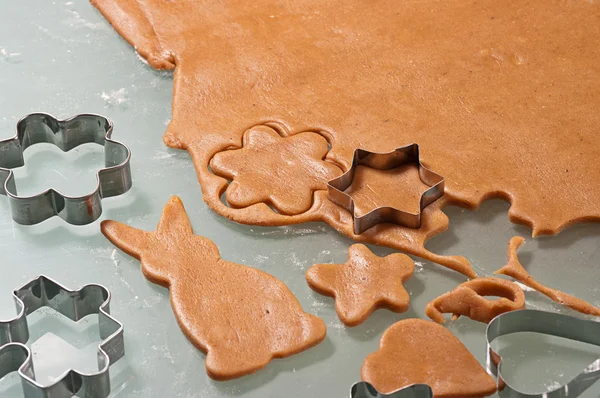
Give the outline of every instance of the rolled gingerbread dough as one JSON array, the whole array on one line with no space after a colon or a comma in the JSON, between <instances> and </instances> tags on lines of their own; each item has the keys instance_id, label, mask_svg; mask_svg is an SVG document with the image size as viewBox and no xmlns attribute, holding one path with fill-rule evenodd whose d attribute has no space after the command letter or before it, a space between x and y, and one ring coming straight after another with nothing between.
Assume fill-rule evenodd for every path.
<instances>
[{"instance_id":1,"label":"rolled gingerbread dough","mask_svg":"<svg viewBox=\"0 0 600 398\"><path fill-rule=\"evenodd\" d=\"M441 257L423 249L426 239L446 229L448 222L440 207L453 202L475 209L487 198L498 196L511 201L510 220L531 226L534 234L553 234L576 221L600 219L600 164L597 160L600 143L600 2L588 1L448 1L336 0L317 2L310 0L227 0L218 2L203 0L91 0L125 39L156 69L175 69L173 117L163 138L167 145L188 150L192 156L206 203L217 213L243 224L276 225L323 221L356 240L390 246L442 264L472 277L476 275L463 257ZM305 132L322 135L331 147L324 159L347 171L355 148L382 152L415 142L420 145L423 163L446 178L446 197L425 211L423 225L417 230L384 224L355 236L348 212L326 200L326 191L307 189L302 178L277 178L277 168L302 171L281 152L272 152L269 162L277 165L268 186L303 196L301 203L311 202L310 208L293 203L277 206L238 200L247 207L227 206L220 198L230 182L227 175L210 172L209 163L218 153L242 148L242 135L254 126L272 127L282 138ZM240 184L236 198L248 199L246 194Z\"/></svg>"},{"instance_id":2,"label":"rolled gingerbread dough","mask_svg":"<svg viewBox=\"0 0 600 398\"><path fill-rule=\"evenodd\" d=\"M367 356L361 369L361 379L370 383L380 392L388 393L413 384L426 384L431 387L436 398L478 398L493 394L496 390L496 383L467 349L449 330L434 322L412 318L402 320L389 327L381 337L379 349Z\"/></svg>"},{"instance_id":3,"label":"rolled gingerbread dough","mask_svg":"<svg viewBox=\"0 0 600 398\"><path fill-rule=\"evenodd\" d=\"M360 244L354 244L348 250L348 261L344 264L315 264L306 272L306 279L309 286L317 292L335 298L336 310L339 318L347 326L356 326L364 322L377 308L386 308L392 311L400 313L407 311L409 307L410 297L403 285L412 275L414 271L414 261L403 253L396 253L383 257L377 256L364 245Z\"/></svg>"},{"instance_id":4,"label":"rolled gingerbread dough","mask_svg":"<svg viewBox=\"0 0 600 398\"><path fill-rule=\"evenodd\" d=\"M173 311L182 331L192 343L206 354L206 369L209 376L217 380L227 380L247 375L263 368L273 359L287 357L319 344L326 337L326 325L320 318L304 312L295 296L283 282L258 269L223 260L216 245L210 239L194 234L182 202L178 197L172 197L164 208L162 217L156 231L146 232L116 221L108 220L101 222L102 233L119 248L141 261L141 269L145 277L152 282L168 288Z\"/></svg>"}]
</instances>

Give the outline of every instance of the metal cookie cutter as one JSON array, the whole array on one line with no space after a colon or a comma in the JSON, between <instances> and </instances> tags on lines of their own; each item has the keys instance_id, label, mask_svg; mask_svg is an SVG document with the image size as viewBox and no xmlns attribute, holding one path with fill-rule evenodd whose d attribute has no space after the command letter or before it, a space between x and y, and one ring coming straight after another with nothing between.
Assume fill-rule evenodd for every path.
<instances>
[{"instance_id":1,"label":"metal cookie cutter","mask_svg":"<svg viewBox=\"0 0 600 398\"><path fill-rule=\"evenodd\" d=\"M328 196L331 201L341 206L352 213L354 224L354 233L359 234L379 223L389 222L412 228L419 228L421 224L421 212L431 203L443 196L445 182L444 178L421 164L419 154L419 148L417 144L411 144L387 153L376 153L360 149L355 150L351 168L340 176L328 182ZM379 207L362 216L356 216L354 201L350 195L344 192L353 182L356 167L361 165L380 170L387 170L392 169L410 163L417 163L419 171L419 176L422 182L430 187L420 197L420 210L417 214L390 207Z\"/></svg>"},{"instance_id":2,"label":"metal cookie cutter","mask_svg":"<svg viewBox=\"0 0 600 398\"><path fill-rule=\"evenodd\" d=\"M25 398L66 398L76 395L88 398L106 398L110 392L109 366L121 358L124 354L123 325L109 314L110 292L103 286L94 284L86 285L77 290L69 290L56 282L44 276L39 276L13 292L18 314L13 320L0 321L0 379L16 370L21 378ZM43 386L36 382L31 353L25 343L30 339L26 316L43 307L49 307L66 316L73 321L78 321L90 314L99 314L99 332L101 340L98 349L98 372L87 374L71 370L64 373L51 385Z\"/></svg>"},{"instance_id":3,"label":"metal cookie cutter","mask_svg":"<svg viewBox=\"0 0 600 398\"><path fill-rule=\"evenodd\" d=\"M434 398L433 393L431 388L425 384L416 384L408 386L387 394L379 393L374 386L367 382L357 382L351 387L350 398Z\"/></svg>"},{"instance_id":4,"label":"metal cookie cutter","mask_svg":"<svg viewBox=\"0 0 600 398\"><path fill-rule=\"evenodd\" d=\"M502 376L502 357L492 348L491 343L500 336L521 332L533 332L556 336L600 346L600 323L594 321L581 319L565 315L537 310L524 309L510 312L499 315L490 322L486 330L487 348L487 365L488 371L497 376L499 396L514 398L553 398L576 397L600 379L600 359L593 362L568 383L547 392L539 393L524 393L511 386Z\"/></svg>"},{"instance_id":5,"label":"metal cookie cutter","mask_svg":"<svg viewBox=\"0 0 600 398\"><path fill-rule=\"evenodd\" d=\"M13 138L0 141L0 194L8 196L14 221L20 224L31 225L39 223L53 216L58 215L70 224L79 225L88 224L98 219L102 211L101 202L102 198L120 195L128 191L132 185L130 167L130 151L127 146L111 139L113 128L112 122L102 116L89 114L81 114L65 120L58 120L49 114L35 113L24 117L17 123L16 134ZM92 193L79 197L65 196L51 188L40 194L29 197L18 196L12 168L24 166L23 152L27 147L38 143L51 143L66 152L84 143L96 143L105 147L105 167L97 172L97 185Z\"/></svg>"}]
</instances>

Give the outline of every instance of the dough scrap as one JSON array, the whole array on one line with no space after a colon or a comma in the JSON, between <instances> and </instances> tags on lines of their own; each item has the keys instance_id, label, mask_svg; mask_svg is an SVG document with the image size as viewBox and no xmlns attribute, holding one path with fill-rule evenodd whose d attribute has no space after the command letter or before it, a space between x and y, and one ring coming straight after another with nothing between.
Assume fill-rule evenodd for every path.
<instances>
[{"instance_id":1,"label":"dough scrap","mask_svg":"<svg viewBox=\"0 0 600 398\"><path fill-rule=\"evenodd\" d=\"M243 134L243 148L229 150L217 153L210 162L211 171L232 181L226 189L226 198L229 205L236 208L247 207L257 203L265 203L274 207L279 213L290 215L306 212L312 205L314 191L327 189L327 181L341 174L341 169L332 163L323 160L328 151L328 143L324 137L314 132L305 132L284 138L275 126L253 126ZM293 181L298 189L290 191L285 181Z\"/></svg>"},{"instance_id":2,"label":"dough scrap","mask_svg":"<svg viewBox=\"0 0 600 398\"><path fill-rule=\"evenodd\" d=\"M381 244L440 263L474 278L475 274L463 257L440 257L422 248L426 239L446 229L447 219L440 210L444 203L457 203L473 209L489 198L499 196L511 201L509 220L531 226L534 235L558 233L562 228L579 221L600 220L600 191L597 149L600 145L600 45L600 2L496 1L389 1L335 0L319 2L308 0L209 1L205 0L90 0L155 69L175 69L173 116L164 137L165 144L190 151L206 203L218 214L244 224L283 225L322 220L356 241ZM446 178L446 198L424 216L430 219L417 231L388 225L356 237L346 211L327 202L325 191L315 191L311 208L299 215L278 214L263 203L237 209L220 201L229 181L209 171L209 162L219 151L242 147L242 135L251 125L277 123L288 135L318 130L332 145L325 158L348 169L355 148L384 152L415 142L420 145L422 162ZM307 188L294 181L278 181L282 189L306 196Z\"/></svg>"},{"instance_id":3,"label":"dough scrap","mask_svg":"<svg viewBox=\"0 0 600 398\"><path fill-rule=\"evenodd\" d=\"M537 281L527 272L518 259L517 251L522 246L525 241L523 237L519 236L515 236L510 239L508 246L508 263L494 274L501 274L509 276L535 290L547 296L555 302L566 306L574 310L582 313L596 316L600 316L600 308L596 307L590 303L566 293L560 291L546 286Z\"/></svg>"},{"instance_id":4,"label":"dough scrap","mask_svg":"<svg viewBox=\"0 0 600 398\"><path fill-rule=\"evenodd\" d=\"M379 308L386 308L392 311L401 313L408 309L410 298L402 284L411 277L414 271L414 261L402 253L395 253L382 258L371 252L364 244L354 244L349 248L348 261L344 264L318 264L311 267L306 274L307 282L312 289L321 294L335 298L336 310L341 321L347 326L357 326L366 320L372 312Z\"/></svg>"},{"instance_id":5,"label":"dough scrap","mask_svg":"<svg viewBox=\"0 0 600 398\"><path fill-rule=\"evenodd\" d=\"M503 313L525 308L525 298L523 290L515 283L503 279L491 277L473 279L463 283L453 290L438 297L427 304L425 311L426 315L434 321L440 323L444 323L445 319L441 313L452 313L454 321L462 315L483 323L488 323L497 316ZM500 296L493 301L482 296Z\"/></svg>"},{"instance_id":6,"label":"dough scrap","mask_svg":"<svg viewBox=\"0 0 600 398\"><path fill-rule=\"evenodd\" d=\"M111 242L128 254L140 260L142 272L147 279L170 290L171 304L180 327L189 340L198 348L207 354L206 367L209 377L218 380L227 380L247 375L265 367L273 358L283 358L315 346L325 338L326 326L322 320L303 311L297 299L284 283L272 276L258 269L222 260L217 247L211 240L194 234L183 205L178 197L172 197L164 208L161 220L156 231L150 232L139 230L115 221L104 221L101 225L102 232Z\"/></svg>"},{"instance_id":7,"label":"dough scrap","mask_svg":"<svg viewBox=\"0 0 600 398\"><path fill-rule=\"evenodd\" d=\"M495 381L485 370L461 342L449 331L437 323L419 319L405 319L396 323L386 330L381 338L379 350L367 356L361 370L362 380L369 382L380 392L389 393L403 387L417 383L424 383L432 387L435 398L456 397L467 398L488 396L496 391Z\"/></svg>"}]
</instances>

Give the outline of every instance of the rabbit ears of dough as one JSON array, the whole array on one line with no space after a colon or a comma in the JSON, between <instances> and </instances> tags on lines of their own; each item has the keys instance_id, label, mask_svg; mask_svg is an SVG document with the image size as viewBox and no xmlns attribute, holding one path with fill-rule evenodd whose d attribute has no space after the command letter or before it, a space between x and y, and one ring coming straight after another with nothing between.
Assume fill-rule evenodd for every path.
<instances>
[{"instance_id":1,"label":"rabbit ears of dough","mask_svg":"<svg viewBox=\"0 0 600 398\"><path fill-rule=\"evenodd\" d=\"M152 244L153 236L157 234L166 235L179 239L188 236L193 235L193 230L181 199L173 195L164 207L161 219L155 232L149 232L134 228L125 224L116 221L106 220L101 223L101 231L111 242L128 254L137 258Z\"/></svg>"}]
</instances>

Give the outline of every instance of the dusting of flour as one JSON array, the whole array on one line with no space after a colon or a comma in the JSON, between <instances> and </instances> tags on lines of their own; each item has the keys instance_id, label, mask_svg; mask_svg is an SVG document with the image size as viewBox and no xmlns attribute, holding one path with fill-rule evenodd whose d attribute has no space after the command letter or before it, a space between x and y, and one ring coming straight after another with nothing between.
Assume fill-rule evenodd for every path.
<instances>
[{"instance_id":1,"label":"dusting of flour","mask_svg":"<svg viewBox=\"0 0 600 398\"><path fill-rule=\"evenodd\" d=\"M128 94L126 88L120 88L120 89L107 92L102 92L100 96L104 100L106 105L110 107L125 105L128 101Z\"/></svg>"}]
</instances>

